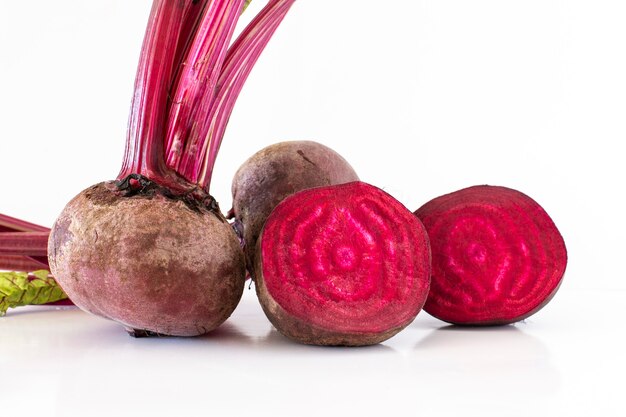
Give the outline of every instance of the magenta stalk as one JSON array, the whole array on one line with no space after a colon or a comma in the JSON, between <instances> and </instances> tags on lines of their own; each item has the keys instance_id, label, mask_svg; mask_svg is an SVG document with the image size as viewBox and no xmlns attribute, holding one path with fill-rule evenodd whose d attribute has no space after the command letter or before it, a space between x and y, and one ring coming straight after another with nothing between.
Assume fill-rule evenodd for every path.
<instances>
[{"instance_id":1,"label":"magenta stalk","mask_svg":"<svg viewBox=\"0 0 626 417\"><path fill-rule=\"evenodd\" d=\"M258 59L293 4L296 0L272 0L254 19L229 50L218 84L217 96L204 127L207 133L200 152L200 157L194 169L194 174L199 185L208 191L212 177L212 173L220 146L224 137L227 125L234 108L237 99L247 79Z\"/></svg>"},{"instance_id":2,"label":"magenta stalk","mask_svg":"<svg viewBox=\"0 0 626 417\"><path fill-rule=\"evenodd\" d=\"M135 91L132 103L129 121L127 143L122 168L118 176L120 180L132 174L139 174L176 191L184 191L188 188L173 171L167 169L165 163L163 138L166 131L166 115L169 91L176 69L177 59L183 55L182 51L192 34L198 17L207 1L186 0L182 1L164 0L155 0L151 11L142 49L135 84Z\"/></svg>"},{"instance_id":3,"label":"magenta stalk","mask_svg":"<svg viewBox=\"0 0 626 417\"><path fill-rule=\"evenodd\" d=\"M49 228L41 226L28 222L12 217L6 215L0 214L0 232L49 232Z\"/></svg>"},{"instance_id":4,"label":"magenta stalk","mask_svg":"<svg viewBox=\"0 0 626 417\"><path fill-rule=\"evenodd\" d=\"M202 55L201 51L212 47L220 59L214 60L197 60L198 67L186 66L178 82L174 102L169 117L169 126L167 141L167 165L188 180L202 188L208 193L213 169L219 148L223 139L227 124L238 96L253 67L295 0L271 0L244 30L240 36L226 52L226 37L215 37L211 31L203 34L206 38L198 39L189 52L189 58L194 59ZM232 34L230 30L237 17L232 13L223 17L223 23L229 32L228 41ZM219 78L203 77L208 71Z\"/></svg>"},{"instance_id":5,"label":"magenta stalk","mask_svg":"<svg viewBox=\"0 0 626 417\"><path fill-rule=\"evenodd\" d=\"M45 269L47 270L49 268L47 262L38 261L33 258L24 256L14 255L10 255L0 254L0 270L15 271L21 271L25 272L38 270Z\"/></svg>"},{"instance_id":6,"label":"magenta stalk","mask_svg":"<svg viewBox=\"0 0 626 417\"><path fill-rule=\"evenodd\" d=\"M9 255L42 256L47 256L47 252L48 232L5 232L0 234L0 254Z\"/></svg>"},{"instance_id":7,"label":"magenta stalk","mask_svg":"<svg viewBox=\"0 0 626 417\"><path fill-rule=\"evenodd\" d=\"M191 182L195 182L195 178L186 174L193 170L197 157L198 142L202 140L202 134L206 134L200 127L214 100L214 93L225 55L243 5L243 0L231 0L229 1L215 1L210 4L203 16L201 25L186 55L185 64L181 69L181 73L177 81L169 116L168 123L169 128L167 133L168 159L169 166L181 174Z\"/></svg>"}]
</instances>

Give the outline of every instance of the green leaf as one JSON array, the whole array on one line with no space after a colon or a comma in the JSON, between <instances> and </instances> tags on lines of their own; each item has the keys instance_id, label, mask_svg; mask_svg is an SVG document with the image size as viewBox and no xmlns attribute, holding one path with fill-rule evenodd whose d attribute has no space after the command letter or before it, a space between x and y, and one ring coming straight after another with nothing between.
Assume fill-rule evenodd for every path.
<instances>
[{"instance_id":1,"label":"green leaf","mask_svg":"<svg viewBox=\"0 0 626 417\"><path fill-rule=\"evenodd\" d=\"M242 12L245 11L251 2L253 0L245 0L245 1Z\"/></svg>"},{"instance_id":2,"label":"green leaf","mask_svg":"<svg viewBox=\"0 0 626 417\"><path fill-rule=\"evenodd\" d=\"M46 270L38 270L30 273L34 276L38 279L41 280L48 280L49 278L50 272Z\"/></svg>"},{"instance_id":3,"label":"green leaf","mask_svg":"<svg viewBox=\"0 0 626 417\"><path fill-rule=\"evenodd\" d=\"M62 300L68 298L55 280L51 277L49 272L45 270L40 270L31 273L29 279L29 274L24 272L0 272L0 317L5 315L8 309L21 306L46 304Z\"/></svg>"}]
</instances>

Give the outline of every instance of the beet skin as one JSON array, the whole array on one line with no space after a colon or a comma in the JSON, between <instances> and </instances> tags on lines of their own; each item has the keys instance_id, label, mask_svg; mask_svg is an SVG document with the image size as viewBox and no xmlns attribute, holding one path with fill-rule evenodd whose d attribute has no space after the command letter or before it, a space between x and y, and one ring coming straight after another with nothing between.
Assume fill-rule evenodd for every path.
<instances>
[{"instance_id":1,"label":"beet skin","mask_svg":"<svg viewBox=\"0 0 626 417\"><path fill-rule=\"evenodd\" d=\"M204 334L214 329L228 318L240 300L245 282L245 268L244 257L236 236L221 214L204 209L192 209L182 202L165 198L161 195L147 196L120 197L112 183L100 183L82 192L67 205L52 229L49 242L49 259L52 272L68 296L82 309L123 324L130 332L177 336L192 336Z\"/></svg>"},{"instance_id":2,"label":"beet skin","mask_svg":"<svg viewBox=\"0 0 626 417\"><path fill-rule=\"evenodd\" d=\"M507 188L486 185L468 188L433 199L415 212L426 228L430 237L433 259L431 289L424 309L432 315L450 323L472 325L486 325L507 324L521 320L533 314L545 305L556 293L564 274L567 261L566 248L562 237L552 220L539 204L521 192Z\"/></svg>"},{"instance_id":3,"label":"beet skin","mask_svg":"<svg viewBox=\"0 0 626 417\"><path fill-rule=\"evenodd\" d=\"M339 184L358 180L358 176L348 162L333 150L319 143L311 141L288 141L275 144L265 148L255 154L244 163L235 174L232 185L233 207L231 211L238 225L242 227L245 244L245 252L249 270L253 273L256 242L267 218L275 207L287 197L299 191L311 188Z\"/></svg>"},{"instance_id":4,"label":"beet skin","mask_svg":"<svg viewBox=\"0 0 626 417\"><path fill-rule=\"evenodd\" d=\"M280 203L268 218L259 241L256 259L256 288L259 299L268 318L279 331L290 338L305 344L358 346L375 344L390 338L413 321L425 302L430 280L430 251L427 234L421 222L399 202L378 188L358 181L335 186L315 188L299 192Z\"/></svg>"}]
</instances>

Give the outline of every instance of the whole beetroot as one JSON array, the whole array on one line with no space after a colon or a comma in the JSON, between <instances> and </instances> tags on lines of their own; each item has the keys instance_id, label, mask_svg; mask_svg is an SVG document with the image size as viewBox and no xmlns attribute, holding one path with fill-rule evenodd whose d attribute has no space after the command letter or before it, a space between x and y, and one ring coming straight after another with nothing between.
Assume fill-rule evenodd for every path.
<instances>
[{"instance_id":1,"label":"whole beetroot","mask_svg":"<svg viewBox=\"0 0 626 417\"><path fill-rule=\"evenodd\" d=\"M51 270L74 303L85 310L123 324L132 335L152 334L178 336L192 336L204 334L216 328L228 318L238 303L244 289L245 263L237 237L219 211L210 211L202 207L190 207L180 200L169 199L160 194L121 197L114 182L97 184L80 193L65 208L51 230L48 249Z\"/></svg>"},{"instance_id":2,"label":"whole beetroot","mask_svg":"<svg viewBox=\"0 0 626 417\"><path fill-rule=\"evenodd\" d=\"M261 150L248 159L238 170L233 178L232 187L233 206L228 217L235 218L235 225L242 233L245 244L244 250L249 271L253 276L256 243L266 219L277 205L287 197L299 191L311 188L345 183L359 180L358 176L348 162L340 155L328 147L313 141L288 141L271 145Z\"/></svg>"},{"instance_id":3,"label":"whole beetroot","mask_svg":"<svg viewBox=\"0 0 626 417\"><path fill-rule=\"evenodd\" d=\"M567 262L566 248L562 237L551 218L539 204L525 194L509 188L484 185L464 189L433 199L414 212L425 226L430 238L433 258L431 288L424 309L434 316L450 323L472 325L488 325L507 324L521 320L537 312L554 296L562 280Z\"/></svg>"},{"instance_id":4,"label":"whole beetroot","mask_svg":"<svg viewBox=\"0 0 626 417\"><path fill-rule=\"evenodd\" d=\"M82 192L66 206L51 231L49 243L50 266L63 289L84 309L122 323L131 334L138 336L164 335L192 336L213 330L229 316L242 294L245 276L245 260L237 236L223 216L210 193L210 185L217 154L237 98L252 68L295 0L270 1L242 31L236 40L231 41L246 0L153 0L136 77L122 168L115 181L97 184Z\"/></svg>"}]
</instances>

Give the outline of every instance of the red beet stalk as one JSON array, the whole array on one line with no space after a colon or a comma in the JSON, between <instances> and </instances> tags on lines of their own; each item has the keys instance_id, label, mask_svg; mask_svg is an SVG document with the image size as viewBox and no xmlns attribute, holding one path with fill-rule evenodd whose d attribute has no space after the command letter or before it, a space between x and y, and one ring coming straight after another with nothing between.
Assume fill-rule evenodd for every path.
<instances>
[{"instance_id":1,"label":"red beet stalk","mask_svg":"<svg viewBox=\"0 0 626 417\"><path fill-rule=\"evenodd\" d=\"M542 207L528 196L512 189L485 185L468 188L436 198L422 206L415 213L425 226L430 238L433 257L431 289L424 309L434 316L451 323L473 325L487 325L506 324L521 320L533 314L546 305L556 292L564 275L567 261L566 248L563 239L554 223Z\"/></svg>"},{"instance_id":2,"label":"red beet stalk","mask_svg":"<svg viewBox=\"0 0 626 417\"><path fill-rule=\"evenodd\" d=\"M0 233L5 232L48 232L51 230L49 228L31 223L12 217L6 215L0 214Z\"/></svg>"},{"instance_id":3,"label":"red beet stalk","mask_svg":"<svg viewBox=\"0 0 626 417\"><path fill-rule=\"evenodd\" d=\"M179 192L185 192L198 186L208 192L214 163L232 110L247 78L260 55L295 0L270 0L267 5L244 30L238 39L229 47L237 20L242 10L249 2L243 0L197 1L185 1L182 8L174 1L156 0L153 7L141 55L129 125L127 145L122 169L117 178L122 179L131 174L139 174Z\"/></svg>"},{"instance_id":4,"label":"red beet stalk","mask_svg":"<svg viewBox=\"0 0 626 417\"><path fill-rule=\"evenodd\" d=\"M398 201L378 188L361 182L354 182L341 185L305 190L288 197L276 207L267 220L258 244L256 272L256 286L260 301L267 316L277 329L287 336L302 343L324 345L365 345L378 343L392 336L408 325L417 315L425 301L430 281L430 252L427 234L420 221Z\"/></svg>"},{"instance_id":5,"label":"red beet stalk","mask_svg":"<svg viewBox=\"0 0 626 417\"><path fill-rule=\"evenodd\" d=\"M42 269L48 269L47 252L48 232L2 232L0 235L0 269L6 270L23 271L27 272Z\"/></svg>"},{"instance_id":6,"label":"red beet stalk","mask_svg":"<svg viewBox=\"0 0 626 417\"><path fill-rule=\"evenodd\" d=\"M169 114L167 140L167 165L191 182L197 184L208 192L216 157L225 133L227 124L238 97L253 67L295 0L271 0L244 30L237 40L227 49L227 41L232 33L237 16L233 13L223 13L218 15L223 17L219 22L224 31L219 33L209 32L196 40L191 46L187 58L197 65L186 65L176 81L177 88ZM206 55L207 59L197 59Z\"/></svg>"},{"instance_id":7,"label":"red beet stalk","mask_svg":"<svg viewBox=\"0 0 626 417\"><path fill-rule=\"evenodd\" d=\"M17 235L16 232L37 233L43 233L47 235L50 229L6 215L0 214L0 265L0 269L7 270L24 271L26 272L41 269L48 269L47 254L37 255L33 253L23 253L28 245L37 245L36 241L37 237L25 235L25 239ZM35 249L40 253L45 244L41 246L43 242L39 240L40 247ZM5 250L1 248L4 244ZM47 241L47 236L43 240Z\"/></svg>"},{"instance_id":8,"label":"red beet stalk","mask_svg":"<svg viewBox=\"0 0 626 417\"><path fill-rule=\"evenodd\" d=\"M117 179L123 179L133 174L138 174L157 182L177 192L188 190L190 186L179 179L178 175L165 167L164 147L163 138L167 129L166 118L170 89L184 50L193 33L198 17L206 7L208 1L186 1L155 0L151 11L142 49L137 73L128 129L127 143L122 168Z\"/></svg>"},{"instance_id":9,"label":"red beet stalk","mask_svg":"<svg viewBox=\"0 0 626 417\"><path fill-rule=\"evenodd\" d=\"M0 270L13 271L19 271L26 272L44 269L48 269L47 257L45 262L41 262L25 256L7 255L0 253Z\"/></svg>"},{"instance_id":10,"label":"red beet stalk","mask_svg":"<svg viewBox=\"0 0 626 417\"><path fill-rule=\"evenodd\" d=\"M30 256L47 256L47 252L48 232L4 232L0 234L0 254Z\"/></svg>"},{"instance_id":11,"label":"red beet stalk","mask_svg":"<svg viewBox=\"0 0 626 417\"><path fill-rule=\"evenodd\" d=\"M0 250L0 270L21 271L27 272L42 269L48 269L47 253L40 256L32 254L34 253L20 254L16 255L17 248L8 243L5 233L26 232L30 232L49 233L49 229L43 226L38 225L5 215L0 214L0 242L4 238L5 245L9 244L5 251ZM24 250L24 242L18 237L13 237L13 242L17 242ZM30 239L31 245L34 241Z\"/></svg>"}]
</instances>

